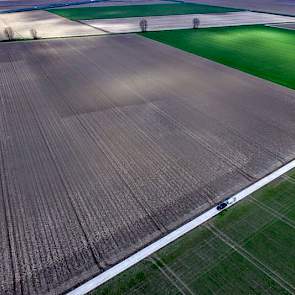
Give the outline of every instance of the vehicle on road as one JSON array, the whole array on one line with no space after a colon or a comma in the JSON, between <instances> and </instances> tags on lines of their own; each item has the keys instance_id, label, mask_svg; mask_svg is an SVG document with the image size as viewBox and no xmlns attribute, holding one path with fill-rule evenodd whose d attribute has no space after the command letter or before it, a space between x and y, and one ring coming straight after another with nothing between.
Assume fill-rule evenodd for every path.
<instances>
[{"instance_id":1,"label":"vehicle on road","mask_svg":"<svg viewBox=\"0 0 295 295\"><path fill-rule=\"evenodd\" d=\"M227 207L229 205L233 204L236 200L236 198L234 197L230 198L228 198L223 201L223 202L218 204L216 208L216 209L220 211Z\"/></svg>"},{"instance_id":2,"label":"vehicle on road","mask_svg":"<svg viewBox=\"0 0 295 295\"><path fill-rule=\"evenodd\" d=\"M218 208L216 209L220 211L227 207L228 204L225 202L221 202L223 203L218 204L216 208Z\"/></svg>"}]
</instances>

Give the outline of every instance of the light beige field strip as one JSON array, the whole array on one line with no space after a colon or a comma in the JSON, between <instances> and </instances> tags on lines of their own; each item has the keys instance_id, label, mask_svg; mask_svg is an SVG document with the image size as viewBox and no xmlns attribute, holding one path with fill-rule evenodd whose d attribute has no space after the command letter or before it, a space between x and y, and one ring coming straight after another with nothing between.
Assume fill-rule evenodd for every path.
<instances>
[{"instance_id":1,"label":"light beige field strip","mask_svg":"<svg viewBox=\"0 0 295 295\"><path fill-rule=\"evenodd\" d=\"M295 21L295 17L282 16L264 13L258 13L247 11L243 11L241 12L236 12L213 14L196 14L178 15L145 17L148 23L148 30L151 31L178 29L192 28L193 19L197 17L200 21L200 27L217 27L228 26L251 25L258 24L281 23L289 23ZM142 17L134 17L130 18L86 20L82 22L92 26L93 27L98 28L111 33L118 33L139 32L140 28L139 23Z\"/></svg>"}]
</instances>

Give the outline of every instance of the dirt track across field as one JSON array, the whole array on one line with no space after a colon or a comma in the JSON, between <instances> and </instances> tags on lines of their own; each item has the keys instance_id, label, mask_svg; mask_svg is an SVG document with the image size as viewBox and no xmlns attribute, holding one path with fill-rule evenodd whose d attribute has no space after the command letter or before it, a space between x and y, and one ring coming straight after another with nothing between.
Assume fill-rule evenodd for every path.
<instances>
[{"instance_id":1,"label":"dirt track across field","mask_svg":"<svg viewBox=\"0 0 295 295\"><path fill-rule=\"evenodd\" d=\"M295 157L295 92L288 89L136 35L119 35L44 41L6 43L1 44L0 59L0 237L0 294L52 294L61 293L99 273L211 207L225 197L242 189Z\"/></svg>"},{"instance_id":2,"label":"dirt track across field","mask_svg":"<svg viewBox=\"0 0 295 295\"><path fill-rule=\"evenodd\" d=\"M193 24L193 19L197 17L200 21L200 28L209 27L234 26L260 24L293 22L295 21L295 17L288 17L262 13L248 12L229 12L231 13L207 14L192 14L182 15L158 16L144 17L148 23L147 31L156 31L192 28ZM139 24L143 17L133 17L131 18L107 19L98 19L82 21L84 23L107 32L114 33L120 33L137 32L141 31Z\"/></svg>"}]
</instances>

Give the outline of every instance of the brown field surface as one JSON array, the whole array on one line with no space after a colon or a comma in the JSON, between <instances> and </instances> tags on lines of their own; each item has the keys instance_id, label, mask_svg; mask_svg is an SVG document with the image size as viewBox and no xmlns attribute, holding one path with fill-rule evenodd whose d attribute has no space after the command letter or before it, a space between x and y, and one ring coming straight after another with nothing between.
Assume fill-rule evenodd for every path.
<instances>
[{"instance_id":1,"label":"brown field surface","mask_svg":"<svg viewBox=\"0 0 295 295\"><path fill-rule=\"evenodd\" d=\"M295 154L295 92L288 89L136 35L120 35L31 42L1 43L0 57L0 262L0 294L54 294L63 292L99 273L209 208L225 197L236 192L292 159Z\"/></svg>"}]
</instances>

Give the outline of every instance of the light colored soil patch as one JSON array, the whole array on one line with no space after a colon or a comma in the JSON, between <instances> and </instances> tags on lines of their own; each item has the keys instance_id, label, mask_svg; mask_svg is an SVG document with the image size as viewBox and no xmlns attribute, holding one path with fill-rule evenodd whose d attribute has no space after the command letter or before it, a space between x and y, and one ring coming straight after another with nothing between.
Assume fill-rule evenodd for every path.
<instances>
[{"instance_id":1,"label":"light colored soil patch","mask_svg":"<svg viewBox=\"0 0 295 295\"><path fill-rule=\"evenodd\" d=\"M196 16L200 21L200 27L210 27L231 26L246 25L259 24L293 22L295 18L291 17L281 16L269 14L249 12L231 12L233 13L217 14L196 14L182 15L160 16L147 17L145 18L148 22L148 30L151 31L192 28L192 21ZM142 17L135 17L131 18L114 19L102 20L87 20L83 22L94 27L113 33L119 33L136 32L140 31L139 23Z\"/></svg>"},{"instance_id":2,"label":"light colored soil patch","mask_svg":"<svg viewBox=\"0 0 295 295\"><path fill-rule=\"evenodd\" d=\"M295 0L258 0L260 1L254 0L187 0L184 2L193 3L198 3L212 5L217 5L221 6L232 7L242 9L246 9L266 12L282 14L291 15L295 15Z\"/></svg>"},{"instance_id":3,"label":"light colored soil patch","mask_svg":"<svg viewBox=\"0 0 295 295\"><path fill-rule=\"evenodd\" d=\"M30 29L35 29L39 38L46 38L65 37L76 36L97 35L104 34L103 32L97 29L92 28L88 26L77 22L71 21L62 17L55 15L45 11L33 11L29 12L11 13L4 14L0 14L0 40L4 40L7 38L4 36L3 29L6 27L11 27L15 34L15 38L20 39L31 39L32 37L30 33Z\"/></svg>"}]
</instances>

